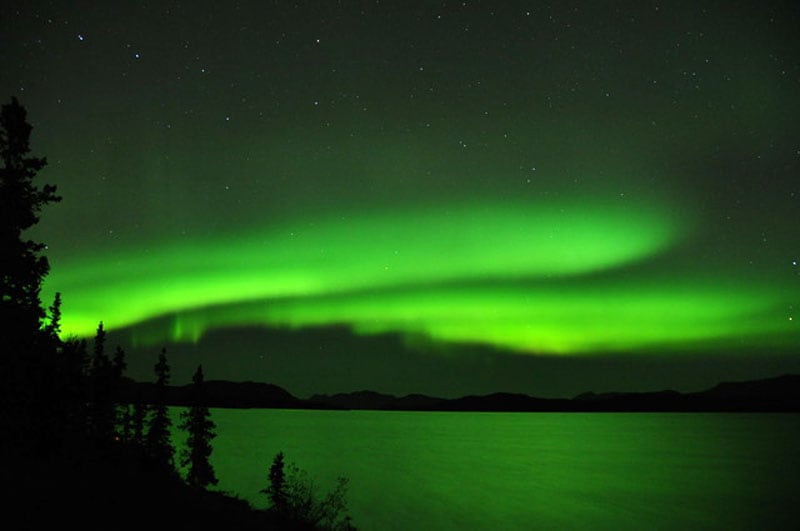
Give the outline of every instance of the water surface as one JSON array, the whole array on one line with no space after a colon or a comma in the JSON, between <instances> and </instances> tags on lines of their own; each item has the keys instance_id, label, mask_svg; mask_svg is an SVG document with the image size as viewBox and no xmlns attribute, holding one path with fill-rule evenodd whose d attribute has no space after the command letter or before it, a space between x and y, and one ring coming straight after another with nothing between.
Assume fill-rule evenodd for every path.
<instances>
[{"instance_id":1,"label":"water surface","mask_svg":"<svg viewBox=\"0 0 800 531\"><path fill-rule=\"evenodd\" d=\"M266 486L269 465L278 450L316 479L323 493L339 474L350 478L348 502L355 524L362 530L533 529L800 529L800 415L777 414L477 413L213 409L211 414L218 426L212 459L220 481L218 487L263 508L268 502L258 491Z\"/></svg>"}]
</instances>

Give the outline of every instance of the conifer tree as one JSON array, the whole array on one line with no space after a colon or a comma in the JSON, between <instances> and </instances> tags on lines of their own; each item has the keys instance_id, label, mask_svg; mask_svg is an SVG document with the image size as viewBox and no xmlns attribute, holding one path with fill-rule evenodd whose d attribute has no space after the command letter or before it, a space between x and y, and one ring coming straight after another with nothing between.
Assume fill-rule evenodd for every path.
<instances>
[{"instance_id":1,"label":"conifer tree","mask_svg":"<svg viewBox=\"0 0 800 531\"><path fill-rule=\"evenodd\" d=\"M115 432L116 410L113 394L115 383L113 368L109 359L105 352L106 333L101 321L95 334L93 355L90 368L91 401L90 410L90 432L99 441L109 442L114 438Z\"/></svg>"},{"instance_id":2,"label":"conifer tree","mask_svg":"<svg viewBox=\"0 0 800 531\"><path fill-rule=\"evenodd\" d=\"M337 478L335 487L322 497L319 496L316 486L306 471L299 468L293 463L286 467L284 454L280 451L274 458L269 471L269 485L260 491L268 496L271 504L271 510L282 516L290 524L290 528L310 529L353 530L352 519L348 513L346 499L348 480L344 477Z\"/></svg>"},{"instance_id":3,"label":"conifer tree","mask_svg":"<svg viewBox=\"0 0 800 531\"><path fill-rule=\"evenodd\" d=\"M52 337L58 343L61 330L61 306L62 304L60 292L56 292L53 303L49 308L50 317L48 325L46 326L46 330Z\"/></svg>"},{"instance_id":4,"label":"conifer tree","mask_svg":"<svg viewBox=\"0 0 800 531\"><path fill-rule=\"evenodd\" d=\"M216 435L214 431L215 424L211 419L209 408L203 404L204 397L203 392L204 377L201 364L193 375L192 396L192 403L189 408L181 414L182 421L180 428L188 432L186 447L180 465L189 467L186 479L187 483L193 487L204 488L218 483L213 467L209 460L212 450L211 441Z\"/></svg>"},{"instance_id":5,"label":"conifer tree","mask_svg":"<svg viewBox=\"0 0 800 531\"><path fill-rule=\"evenodd\" d=\"M170 377L170 368L167 362L166 349L162 349L154 369L156 376L156 400L152 407L152 412L146 437L146 444L148 452L155 462L167 470L174 471L174 449L170 436L171 421L166 400L166 392Z\"/></svg>"},{"instance_id":6,"label":"conifer tree","mask_svg":"<svg viewBox=\"0 0 800 531\"><path fill-rule=\"evenodd\" d=\"M267 495L271 504L273 510L281 514L286 514L288 510L288 503L286 489L286 481L284 455L281 450L274 458L269 470L269 485L259 492Z\"/></svg>"},{"instance_id":7,"label":"conifer tree","mask_svg":"<svg viewBox=\"0 0 800 531\"><path fill-rule=\"evenodd\" d=\"M59 201L55 186L45 185L42 189L34 185L33 178L46 164L45 158L30 157L29 139L32 127L27 121L27 112L13 97L10 103L0 107L0 217L0 336L4 352L0 360L0 445L11 449L27 451L31 442L47 444L47 435L57 409L52 386L55 374L54 348L47 332L42 329L45 312L41 305L40 296L41 284L49 269L47 258L41 255L46 245L25 238L23 233L39 221L39 211L49 203Z\"/></svg>"},{"instance_id":8,"label":"conifer tree","mask_svg":"<svg viewBox=\"0 0 800 531\"><path fill-rule=\"evenodd\" d=\"M0 171L0 245L3 257L0 261L0 324L6 344L30 349L45 316L39 297L42 282L49 270L47 258L41 254L46 244L24 239L23 232L38 223L40 209L49 203L62 200L55 194L56 186L44 185L41 189L33 184L33 178L46 164L46 159L27 156L30 152L29 141L32 127L27 121L27 112L14 97L10 104L4 104L0 110L0 156L4 164Z\"/></svg>"},{"instance_id":9,"label":"conifer tree","mask_svg":"<svg viewBox=\"0 0 800 531\"><path fill-rule=\"evenodd\" d=\"M105 353L105 347L106 333L102 321L98 325L95 336L92 363L92 368L96 371L108 365L108 359Z\"/></svg>"}]
</instances>

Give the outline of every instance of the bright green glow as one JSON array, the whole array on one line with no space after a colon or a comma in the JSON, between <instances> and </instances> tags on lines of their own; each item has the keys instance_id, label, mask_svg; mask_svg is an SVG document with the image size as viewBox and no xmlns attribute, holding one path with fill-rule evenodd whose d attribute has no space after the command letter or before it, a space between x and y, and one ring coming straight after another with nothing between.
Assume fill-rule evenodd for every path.
<instances>
[{"instance_id":1,"label":"bright green glow","mask_svg":"<svg viewBox=\"0 0 800 531\"><path fill-rule=\"evenodd\" d=\"M593 202L554 205L473 203L443 208L365 213L286 226L260 233L156 247L147 253L116 252L54 267L49 283L67 293L63 326L67 334L90 335L101 318L109 328L136 325L134 341L145 345L167 341L198 341L208 329L243 325L299 327L344 324L361 334L396 332L440 342L474 342L525 353L548 354L584 354L670 348L687 350L748 345L787 345L796 340L795 324L785 313L793 304L792 291L773 286L756 286L715 273L707 277L654 278L632 265L669 250L687 230L652 205L634 210L630 204L610 205Z\"/></svg>"},{"instance_id":2,"label":"bright green glow","mask_svg":"<svg viewBox=\"0 0 800 531\"><path fill-rule=\"evenodd\" d=\"M629 204L607 205L597 200L544 206L520 203L449 204L445 208L351 214L314 223L304 222L250 235L161 246L149 251L99 253L71 263L54 264L47 286L65 293L64 329L67 334L90 335L100 319L109 327L123 327L160 315L216 305L290 297L312 297L360 290L491 279L567 277L599 272L648 258L665 249L679 237L682 227L657 207L634 209ZM359 324L365 319L341 311L325 319ZM406 312L419 315L427 297L418 297L419 305L406 297ZM231 320L219 315L220 321L207 323L203 328ZM186 332L177 330L172 337L186 338ZM445 322L440 314L435 322Z\"/></svg>"},{"instance_id":3,"label":"bright green glow","mask_svg":"<svg viewBox=\"0 0 800 531\"><path fill-rule=\"evenodd\" d=\"M359 333L401 332L422 335L444 342L476 342L523 352L560 354L642 350L651 347L676 347L696 349L708 346L734 346L744 338L758 338L762 345L766 336L775 344L786 344L792 336L794 323L780 316L781 297L770 290L751 288L732 291L729 286L684 285L680 287L649 285L645 282L592 285L572 279L557 284L480 283L466 287L439 287L269 300L200 309L172 317L169 330L154 323L140 331L139 339L146 343L166 340L191 341L198 340L207 329L229 325L264 324L297 327L348 323Z\"/></svg>"}]
</instances>

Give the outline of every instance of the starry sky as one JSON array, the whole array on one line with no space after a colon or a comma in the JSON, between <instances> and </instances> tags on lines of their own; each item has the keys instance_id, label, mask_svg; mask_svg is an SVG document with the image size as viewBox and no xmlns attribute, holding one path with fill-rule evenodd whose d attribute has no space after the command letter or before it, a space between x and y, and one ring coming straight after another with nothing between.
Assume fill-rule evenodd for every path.
<instances>
[{"instance_id":1,"label":"starry sky","mask_svg":"<svg viewBox=\"0 0 800 531\"><path fill-rule=\"evenodd\" d=\"M42 293L46 303L62 291L65 335L89 338L102 320L112 341L128 349L130 376L149 381L158 351L166 346L176 383L186 383L199 362L210 379L269 381L299 396L361 389L446 396L511 391L540 396L568 396L589 390L699 390L723 380L758 378L800 371L800 32L800 9L795 2L175 2L27 2L6 9L0 20L0 96L16 96L29 112L34 154L49 158L38 182L56 184L64 201L48 207L30 236L47 243L51 269Z\"/></svg>"}]
</instances>

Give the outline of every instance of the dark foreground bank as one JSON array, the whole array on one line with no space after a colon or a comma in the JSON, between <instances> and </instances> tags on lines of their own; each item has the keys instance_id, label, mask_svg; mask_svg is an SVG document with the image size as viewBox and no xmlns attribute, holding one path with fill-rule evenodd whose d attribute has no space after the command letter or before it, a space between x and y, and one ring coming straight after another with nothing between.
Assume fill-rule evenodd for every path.
<instances>
[{"instance_id":1,"label":"dark foreground bank","mask_svg":"<svg viewBox=\"0 0 800 531\"><path fill-rule=\"evenodd\" d=\"M77 449L69 456L16 455L5 475L6 494L0 525L4 529L41 529L74 528L85 530L136 530L152 528L165 529L173 526L178 529L297 529L314 529L306 524L291 521L272 511L254 509L247 501L227 494L190 487L180 477L153 464L135 447L119 443L103 448L98 447Z\"/></svg>"}]
</instances>

